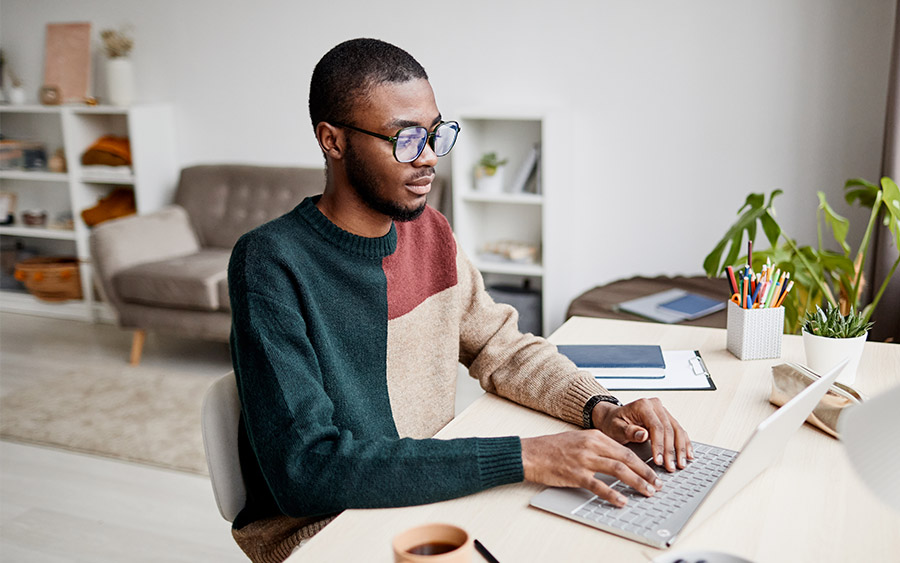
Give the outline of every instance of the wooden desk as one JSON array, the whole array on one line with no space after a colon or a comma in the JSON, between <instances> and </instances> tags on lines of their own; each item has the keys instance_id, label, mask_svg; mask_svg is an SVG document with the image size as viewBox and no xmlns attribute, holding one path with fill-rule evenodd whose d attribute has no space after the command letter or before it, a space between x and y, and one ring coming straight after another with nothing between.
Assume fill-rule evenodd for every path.
<instances>
[{"instance_id":1,"label":"wooden desk","mask_svg":"<svg viewBox=\"0 0 900 563\"><path fill-rule=\"evenodd\" d=\"M814 561L900 561L900 515L879 502L852 470L841 443L806 424L794 435L785 455L713 516L675 543L673 550L690 548L728 551L760 563ZM391 538L400 531L426 522L443 521L461 526L483 542L502 563L575 561L646 562L663 552L530 507L529 499L544 487L521 482L446 502L406 508L345 511L288 561L392 561ZM738 450L757 424L775 409L768 402L771 380L770 367L783 361L804 361L801 337L784 336L782 359L742 362L727 352L725 330L574 317L549 338L556 344L618 343L659 343L663 349L698 349L703 357L719 390L715 391L655 392L695 440ZM487 393L439 432L437 438L510 435L531 436L570 430L572 426ZM872 396L900 383L900 344L867 343L855 387ZM646 395L642 392L616 392L625 403ZM886 429L896 445L896 429ZM482 561L474 553L473 562Z\"/></svg>"}]
</instances>

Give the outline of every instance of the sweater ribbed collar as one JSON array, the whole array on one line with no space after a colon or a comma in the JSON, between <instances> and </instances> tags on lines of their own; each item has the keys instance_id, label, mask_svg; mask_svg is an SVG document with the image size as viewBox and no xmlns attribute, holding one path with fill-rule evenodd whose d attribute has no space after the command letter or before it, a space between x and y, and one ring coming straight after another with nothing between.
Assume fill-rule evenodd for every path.
<instances>
[{"instance_id":1,"label":"sweater ribbed collar","mask_svg":"<svg viewBox=\"0 0 900 563\"><path fill-rule=\"evenodd\" d=\"M396 224L392 223L389 232L383 236L374 238L364 237L351 233L339 227L330 221L315 205L321 196L317 195L305 199L295 208L295 212L301 220L305 221L320 235L329 242L350 253L369 258L376 258L389 256L396 250L397 242Z\"/></svg>"}]
</instances>

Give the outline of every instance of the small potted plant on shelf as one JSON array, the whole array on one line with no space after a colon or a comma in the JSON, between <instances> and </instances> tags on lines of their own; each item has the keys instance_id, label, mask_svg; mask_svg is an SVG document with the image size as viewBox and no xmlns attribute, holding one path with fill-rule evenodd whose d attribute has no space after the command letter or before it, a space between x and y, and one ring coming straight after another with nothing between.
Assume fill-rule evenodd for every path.
<instances>
[{"instance_id":1,"label":"small potted plant on shelf","mask_svg":"<svg viewBox=\"0 0 900 563\"><path fill-rule=\"evenodd\" d=\"M816 305L816 310L807 312L802 327L802 335L808 368L820 374L825 373L836 364L846 358L850 359L838 377L837 381L846 385L853 384L869 330L873 324L863 314L852 307L847 315L842 315L838 307L828 307L826 311Z\"/></svg>"},{"instance_id":2,"label":"small potted plant on shelf","mask_svg":"<svg viewBox=\"0 0 900 563\"><path fill-rule=\"evenodd\" d=\"M477 191L489 193L499 193L503 191L504 185L504 168L508 161L507 159L499 159L496 152L490 152L483 155L476 166L475 171L475 186Z\"/></svg>"}]
</instances>

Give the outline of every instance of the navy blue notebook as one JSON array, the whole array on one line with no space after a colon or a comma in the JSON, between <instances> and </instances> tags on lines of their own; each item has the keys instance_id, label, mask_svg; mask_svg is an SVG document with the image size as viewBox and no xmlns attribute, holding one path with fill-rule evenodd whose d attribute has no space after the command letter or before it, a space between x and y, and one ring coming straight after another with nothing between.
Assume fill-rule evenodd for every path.
<instances>
[{"instance_id":1,"label":"navy blue notebook","mask_svg":"<svg viewBox=\"0 0 900 563\"><path fill-rule=\"evenodd\" d=\"M660 377L664 376L665 362L660 346L650 345L601 345L558 345L559 352L565 355L575 363L577 367L587 369L597 376L605 373L614 374L620 377Z\"/></svg>"}]
</instances>

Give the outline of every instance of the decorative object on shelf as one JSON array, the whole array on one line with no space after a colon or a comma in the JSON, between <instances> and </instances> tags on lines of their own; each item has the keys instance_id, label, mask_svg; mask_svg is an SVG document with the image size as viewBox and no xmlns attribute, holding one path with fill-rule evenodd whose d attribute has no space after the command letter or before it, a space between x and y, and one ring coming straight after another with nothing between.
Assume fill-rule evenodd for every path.
<instances>
[{"instance_id":1,"label":"decorative object on shelf","mask_svg":"<svg viewBox=\"0 0 900 563\"><path fill-rule=\"evenodd\" d=\"M39 92L39 98L41 103L45 105L59 105L61 102L61 94L59 89L57 86L49 85L43 85Z\"/></svg>"},{"instance_id":2,"label":"decorative object on shelf","mask_svg":"<svg viewBox=\"0 0 900 563\"><path fill-rule=\"evenodd\" d=\"M118 137L111 135L107 135L99 138L82 154L81 163L85 165L126 166L131 165L131 152L129 139L124 137Z\"/></svg>"},{"instance_id":3,"label":"decorative object on shelf","mask_svg":"<svg viewBox=\"0 0 900 563\"><path fill-rule=\"evenodd\" d=\"M24 105L26 102L26 92L23 84L21 80L17 78L12 78L12 85L9 94L9 102L14 105Z\"/></svg>"},{"instance_id":4,"label":"decorative object on shelf","mask_svg":"<svg viewBox=\"0 0 900 563\"><path fill-rule=\"evenodd\" d=\"M67 171L67 167L64 150L63 148L58 148L48 161L48 168L51 172L60 173L64 173Z\"/></svg>"},{"instance_id":5,"label":"decorative object on shelf","mask_svg":"<svg viewBox=\"0 0 900 563\"><path fill-rule=\"evenodd\" d=\"M500 241L494 241L485 243L479 256L482 259L492 261L506 261L527 264L533 264L538 262L538 249L537 245L517 241L505 240Z\"/></svg>"},{"instance_id":6,"label":"decorative object on shelf","mask_svg":"<svg viewBox=\"0 0 900 563\"><path fill-rule=\"evenodd\" d=\"M499 159L496 152L491 152L483 155L479 161L475 168L475 189L481 192L492 193L499 193L503 191L504 185L504 172L508 159Z\"/></svg>"},{"instance_id":7,"label":"decorative object on shelf","mask_svg":"<svg viewBox=\"0 0 900 563\"><path fill-rule=\"evenodd\" d=\"M853 384L869 330L873 324L863 314L852 307L847 315L842 315L838 307L830 307L826 311L817 306L815 311L807 312L802 328L803 341L807 364L810 369L819 374L825 373L832 367L846 357L850 360L837 378L838 382L848 386Z\"/></svg>"},{"instance_id":8,"label":"decorative object on shelf","mask_svg":"<svg viewBox=\"0 0 900 563\"><path fill-rule=\"evenodd\" d=\"M739 211L743 212L705 259L703 265L708 276L718 276L729 266L741 265L748 260L738 256L743 246L743 235L745 230L751 240L756 234L758 221L770 245L770 249L752 251L752 263L761 264L768 262L773 267L789 273L796 287L783 302L785 309L785 330L797 334L807 312L824 303L839 310L845 315L854 308L866 321L870 319L900 262L900 257L895 261L871 302L865 306L863 302L864 273L869 246L876 224L881 222L889 228L894 246L900 246L900 189L891 178L883 177L879 186L861 179L849 179L844 186L844 197L848 204L856 203L871 210L865 233L855 255L848 243L849 220L837 214L828 204L824 192L818 192L819 203L816 210L819 238L817 247L805 246L799 247L796 241L788 237L776 219L773 201L782 191L774 190L766 203L764 194L750 194ZM832 231L834 239L841 246L841 252L834 252L823 248L821 221ZM730 242L730 249L723 261L722 255Z\"/></svg>"},{"instance_id":9,"label":"decorative object on shelf","mask_svg":"<svg viewBox=\"0 0 900 563\"><path fill-rule=\"evenodd\" d=\"M74 257L34 257L16 264L15 279L23 283L28 291L37 298L46 301L55 302L82 298L82 293L78 259Z\"/></svg>"},{"instance_id":10,"label":"decorative object on shelf","mask_svg":"<svg viewBox=\"0 0 900 563\"><path fill-rule=\"evenodd\" d=\"M132 189L120 187L115 189L108 195L100 199L96 205L81 212L82 219L87 226L92 227L102 222L136 213L136 208L134 192Z\"/></svg>"},{"instance_id":11,"label":"decorative object on shelf","mask_svg":"<svg viewBox=\"0 0 900 563\"><path fill-rule=\"evenodd\" d=\"M91 24L87 22L46 24L46 36L44 74L43 84L57 88L57 96L54 101L44 101L44 93L42 89L42 103L81 102L89 93L89 82L91 66Z\"/></svg>"},{"instance_id":12,"label":"decorative object on shelf","mask_svg":"<svg viewBox=\"0 0 900 563\"><path fill-rule=\"evenodd\" d=\"M74 230L74 220L72 214L67 211L58 214L54 220L48 225L48 229L57 230L65 230L70 231Z\"/></svg>"},{"instance_id":13,"label":"decorative object on shelf","mask_svg":"<svg viewBox=\"0 0 900 563\"><path fill-rule=\"evenodd\" d=\"M25 226L34 227L41 227L45 225L47 220L47 213L43 210L29 209L31 210L24 210L21 214L22 222Z\"/></svg>"},{"instance_id":14,"label":"decorative object on shelf","mask_svg":"<svg viewBox=\"0 0 900 563\"><path fill-rule=\"evenodd\" d=\"M17 197L17 194L10 192L0 192L0 225L12 225L15 221L15 213Z\"/></svg>"},{"instance_id":15,"label":"decorative object on shelf","mask_svg":"<svg viewBox=\"0 0 900 563\"><path fill-rule=\"evenodd\" d=\"M106 63L107 95L109 103L119 106L128 106L133 102L134 94L134 80L132 63L129 56L133 46L133 40L130 29L123 28L118 30L108 29L101 31L101 36L106 54L108 58Z\"/></svg>"},{"instance_id":16,"label":"decorative object on shelf","mask_svg":"<svg viewBox=\"0 0 900 563\"><path fill-rule=\"evenodd\" d=\"M531 149L520 167L513 182L510 186L510 193L528 193L541 194L541 189L539 168L540 170L540 144L536 143Z\"/></svg>"}]
</instances>

